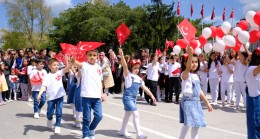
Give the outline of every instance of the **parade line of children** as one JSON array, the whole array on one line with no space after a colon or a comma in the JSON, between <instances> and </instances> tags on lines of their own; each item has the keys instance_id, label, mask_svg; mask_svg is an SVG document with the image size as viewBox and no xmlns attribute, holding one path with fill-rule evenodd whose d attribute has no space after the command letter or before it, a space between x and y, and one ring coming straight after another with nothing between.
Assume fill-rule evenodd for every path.
<instances>
[{"instance_id":1,"label":"parade line of children","mask_svg":"<svg viewBox=\"0 0 260 139\"><path fill-rule=\"evenodd\" d=\"M220 82L221 106L226 107L231 105L235 102L235 110L240 110L240 100L242 95L243 99L244 107L254 107L260 104L258 97L260 93L259 86L260 70L260 48L256 48L252 55L245 46L245 52L237 52L232 51L230 55L224 54L219 60L216 52L211 52L208 63L204 56L193 54L193 49L188 45L186 54L181 57L181 65L178 61L177 55L172 55L166 56L166 51L161 55L152 55L150 61L152 62L148 64L148 58L143 55L142 51L139 57L133 57L130 59L124 55L123 50L119 49L118 61L122 67L122 76L124 80L124 88L122 100L124 106L125 114L122 122L122 126L118 133L120 136L130 137L131 135L127 130L127 126L130 116L133 115L133 121L136 132L136 139L144 139L148 137L140 130L139 113L136 104L139 94L145 93L145 100L152 106L156 106L156 102L163 100L167 102L172 102L173 96L173 91L175 94L175 103L180 105L180 123L184 123L179 138L184 139L190 126L192 139L198 139L198 131L200 127L205 127L206 124L202 110L201 101L208 107L208 111L213 111L212 105L217 105ZM19 61L19 57L13 62L17 68L6 67L4 62L0 62L0 91L3 92L7 91L9 86L9 93L8 98L0 93L0 105L7 104L2 100L17 100L17 88L20 87L22 93L20 100L27 100L30 96L30 91L32 91L34 118L37 119L44 113L41 110L47 100L47 127L53 130L53 116L55 113L56 117L54 128L54 133L60 133L64 97L66 93L63 82L63 76L68 72L68 90L67 104L70 104L72 109L76 127L82 128L83 139L91 139L95 138L95 130L103 117L102 112L102 103L108 94L108 88L104 86L107 77L111 78L114 70L112 63L107 58L106 64L102 66L97 62L104 53L99 53L97 49L86 52L87 62L79 62L73 57L65 56L65 66L60 70L60 62L54 58L45 59L40 57L28 60L22 56ZM247 111L248 127L254 128L251 133L251 137L255 135L258 130L251 126L258 126L253 124L257 115L251 114L259 112L258 108L253 110ZM210 85L211 95L211 105L206 98L208 80ZM6 77L5 70L11 68L10 73ZM179 98L180 92L182 92L182 97L179 103ZM94 111L94 118L91 118L91 111ZM248 64L252 66L247 70ZM105 66L106 68L106 73L103 72ZM112 65L105 65L109 63ZM251 93L255 91L258 93Z\"/></svg>"}]
</instances>

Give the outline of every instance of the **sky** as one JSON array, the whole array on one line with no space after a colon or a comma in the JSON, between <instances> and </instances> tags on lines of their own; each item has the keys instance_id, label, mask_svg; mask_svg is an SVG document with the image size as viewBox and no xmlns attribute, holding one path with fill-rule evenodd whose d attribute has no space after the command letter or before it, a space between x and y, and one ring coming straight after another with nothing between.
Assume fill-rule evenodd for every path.
<instances>
[{"instance_id":1,"label":"sky","mask_svg":"<svg viewBox=\"0 0 260 139\"><path fill-rule=\"evenodd\" d=\"M183 16L187 18L190 18L190 6L192 2L194 11L192 19L196 19L201 17L200 13L202 5L203 3L204 5L204 17L203 22L206 23L211 23L214 21L218 25L219 25L223 22L222 19L222 15L224 7L226 8L226 21L227 21L234 24L241 19L245 17L245 13L250 10L259 11L260 11L260 0L179 0L180 2L180 6L181 16ZM69 8L71 8L78 4L86 2L88 2L88 0L45 0L46 5L51 7L52 9L53 15L58 16L59 13ZM0 24L0 28L9 28L8 23L8 15L5 7L1 2L3 0L0 0ZM123 0L126 4L133 8L137 6L139 6L146 5L151 3L151 0ZM175 6L174 8L175 12L177 10L177 6L178 0L161 0L166 4L171 4L169 3L175 2ZM232 22L229 18L230 14L232 10L233 7L235 12L235 17ZM215 17L213 21L211 20L210 19L213 7L214 5L215 9ZM121 0L110 0L110 4L117 3Z\"/></svg>"}]
</instances>

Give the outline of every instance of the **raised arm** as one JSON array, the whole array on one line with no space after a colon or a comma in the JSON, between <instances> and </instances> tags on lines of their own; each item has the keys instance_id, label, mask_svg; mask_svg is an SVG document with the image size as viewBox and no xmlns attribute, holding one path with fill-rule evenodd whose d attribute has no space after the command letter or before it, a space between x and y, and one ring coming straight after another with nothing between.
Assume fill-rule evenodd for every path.
<instances>
[{"instance_id":1,"label":"raised arm","mask_svg":"<svg viewBox=\"0 0 260 139\"><path fill-rule=\"evenodd\" d=\"M69 64L68 60L68 56L66 54L65 59L66 63L66 67L62 70L63 74L67 73L71 67L72 64L71 63Z\"/></svg>"},{"instance_id":2,"label":"raised arm","mask_svg":"<svg viewBox=\"0 0 260 139\"><path fill-rule=\"evenodd\" d=\"M70 62L72 62L70 63L76 65L80 70L82 68L83 64L76 60L75 57L72 57Z\"/></svg>"},{"instance_id":3,"label":"raised arm","mask_svg":"<svg viewBox=\"0 0 260 139\"><path fill-rule=\"evenodd\" d=\"M189 46L188 47L188 59L186 63L186 67L182 74L182 79L185 80L189 77L189 73L191 69L191 64L193 55L192 51L193 53L193 48Z\"/></svg>"},{"instance_id":4,"label":"raised arm","mask_svg":"<svg viewBox=\"0 0 260 139\"><path fill-rule=\"evenodd\" d=\"M119 48L119 53L121 57L121 63L122 61L121 65L122 63L124 77L128 76L129 72L128 68L124 55L122 48Z\"/></svg>"}]
</instances>

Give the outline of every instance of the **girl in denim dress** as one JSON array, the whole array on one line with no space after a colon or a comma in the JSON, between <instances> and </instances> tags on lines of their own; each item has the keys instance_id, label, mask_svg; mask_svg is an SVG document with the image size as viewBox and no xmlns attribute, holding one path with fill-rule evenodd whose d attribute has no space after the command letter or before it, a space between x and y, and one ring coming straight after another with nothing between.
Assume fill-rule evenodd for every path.
<instances>
[{"instance_id":1,"label":"girl in denim dress","mask_svg":"<svg viewBox=\"0 0 260 139\"><path fill-rule=\"evenodd\" d=\"M208 108L208 111L212 111L213 109L205 97L204 94L201 89L200 85L200 81L199 77L197 73L199 69L199 63L200 63L197 55L193 54L193 50L189 45L188 48L188 59L183 58L184 62L182 62L185 69L182 73L181 75L182 81L182 90L183 96L181 100L180 107L180 123L184 124L181 130L180 136L179 139L184 139L187 134L189 127L192 127L191 132L191 138L193 139L197 139L198 137L198 129L201 127L205 127L206 125L201 105L200 100L200 99L204 101Z\"/></svg>"},{"instance_id":2,"label":"girl in denim dress","mask_svg":"<svg viewBox=\"0 0 260 139\"><path fill-rule=\"evenodd\" d=\"M129 70L122 50L120 47L119 52L122 58L123 73L125 81L125 87L123 97L123 101L125 113L123 120L122 126L120 132L119 130L119 134L123 136L129 137L131 136L129 132L126 129L127 124L132 113L133 116L135 129L137 133L137 139L144 139L148 137L142 133L140 129L139 120L139 112L137 111L136 102L136 98L139 92L139 88L141 87L144 91L146 93L152 98L153 102L157 101L150 91L144 84L144 83L140 77L138 75L141 63L142 62L138 59L133 59L130 63L130 67L131 65L130 72Z\"/></svg>"}]
</instances>

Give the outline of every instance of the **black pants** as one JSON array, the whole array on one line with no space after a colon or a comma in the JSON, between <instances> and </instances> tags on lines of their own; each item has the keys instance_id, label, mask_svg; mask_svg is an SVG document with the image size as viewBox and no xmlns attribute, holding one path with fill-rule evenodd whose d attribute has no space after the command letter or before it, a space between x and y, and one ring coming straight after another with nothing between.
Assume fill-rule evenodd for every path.
<instances>
[{"instance_id":1,"label":"black pants","mask_svg":"<svg viewBox=\"0 0 260 139\"><path fill-rule=\"evenodd\" d=\"M165 101L168 101L169 95L169 76L167 76L169 75L165 76Z\"/></svg>"},{"instance_id":2,"label":"black pants","mask_svg":"<svg viewBox=\"0 0 260 139\"><path fill-rule=\"evenodd\" d=\"M173 88L175 93L176 98L175 101L178 102L179 102L180 89L180 85L181 81L179 77L172 77L170 78L169 79L169 96L167 93L168 98L166 100L172 101L173 95Z\"/></svg>"},{"instance_id":3,"label":"black pants","mask_svg":"<svg viewBox=\"0 0 260 139\"><path fill-rule=\"evenodd\" d=\"M147 86L150 90L152 93L154 97L156 97L157 85L157 81L147 80ZM150 96L145 93L145 98L148 103L152 104L153 102L153 101Z\"/></svg>"}]
</instances>

